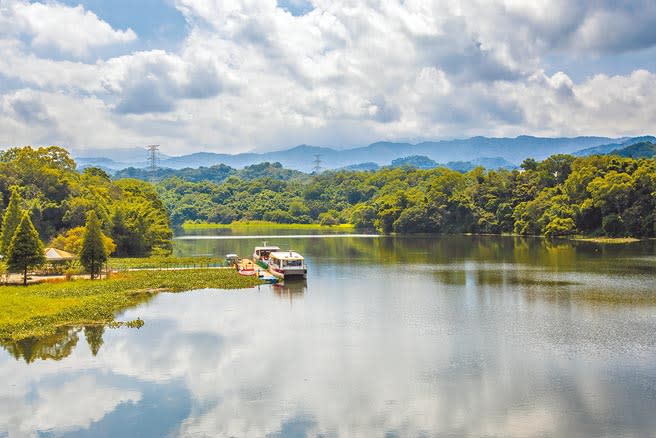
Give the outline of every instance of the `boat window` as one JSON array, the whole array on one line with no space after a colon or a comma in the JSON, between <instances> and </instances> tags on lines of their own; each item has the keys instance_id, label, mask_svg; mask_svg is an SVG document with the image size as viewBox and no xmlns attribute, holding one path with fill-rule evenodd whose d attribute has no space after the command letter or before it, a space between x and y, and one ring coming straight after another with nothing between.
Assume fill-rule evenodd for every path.
<instances>
[{"instance_id":1,"label":"boat window","mask_svg":"<svg viewBox=\"0 0 656 438\"><path fill-rule=\"evenodd\" d=\"M303 265L301 260L289 260L288 262L288 266L298 267Z\"/></svg>"}]
</instances>

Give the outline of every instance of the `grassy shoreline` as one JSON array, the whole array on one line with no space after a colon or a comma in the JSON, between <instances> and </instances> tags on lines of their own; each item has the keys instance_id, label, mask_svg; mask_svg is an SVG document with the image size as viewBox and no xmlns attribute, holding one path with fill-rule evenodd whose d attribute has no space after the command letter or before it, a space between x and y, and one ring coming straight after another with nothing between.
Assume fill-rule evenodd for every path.
<instances>
[{"instance_id":1,"label":"grassy shoreline","mask_svg":"<svg viewBox=\"0 0 656 438\"><path fill-rule=\"evenodd\" d=\"M237 221L229 224L209 223L197 223L187 222L182 225L182 229L186 231L201 230L224 229L256 229L260 228L270 230L330 230L351 231L355 230L355 226L351 224L328 225L312 224L297 224L299 223L289 224L278 223L263 221Z\"/></svg>"},{"instance_id":2,"label":"grassy shoreline","mask_svg":"<svg viewBox=\"0 0 656 438\"><path fill-rule=\"evenodd\" d=\"M114 322L116 313L147 301L160 292L177 292L209 288L224 289L248 288L260 284L257 278L239 276L234 270L224 269L191 269L185 270L158 271L156 276L152 271L123 272L113 275L109 280L81 280L53 283L41 283L26 287L14 286L0 286L0 306L3 310L0 314L0 340L18 340L30 337L51 335L61 326L96 324L108 324Z\"/></svg>"},{"instance_id":3,"label":"grassy shoreline","mask_svg":"<svg viewBox=\"0 0 656 438\"><path fill-rule=\"evenodd\" d=\"M173 256L152 256L148 257L124 257L126 258L111 257L108 261L108 266L111 271L123 271L135 269L147 269L202 268L213 268L222 266L223 260L222 258L206 256L181 257Z\"/></svg>"},{"instance_id":4,"label":"grassy shoreline","mask_svg":"<svg viewBox=\"0 0 656 438\"><path fill-rule=\"evenodd\" d=\"M216 230L251 230L255 229L270 230L335 230L347 232L351 232L356 230L355 226L351 224L330 225L310 224L286 224L263 221L237 221L229 224L209 223L197 223L187 222L182 225L182 230L187 231ZM644 240L639 238L631 237L585 236L575 235L559 237L560 239L603 244L626 244L638 242ZM508 233L493 234L489 233L463 233L463 235L474 236L499 236L522 237L532 237L547 238L541 235L530 236ZM406 234L392 233L389 235L400 236L427 235L422 233L414 233Z\"/></svg>"},{"instance_id":5,"label":"grassy shoreline","mask_svg":"<svg viewBox=\"0 0 656 438\"><path fill-rule=\"evenodd\" d=\"M638 242L642 240L637 238L631 237L572 237L570 240L582 242L587 242L603 244L626 244Z\"/></svg>"}]
</instances>

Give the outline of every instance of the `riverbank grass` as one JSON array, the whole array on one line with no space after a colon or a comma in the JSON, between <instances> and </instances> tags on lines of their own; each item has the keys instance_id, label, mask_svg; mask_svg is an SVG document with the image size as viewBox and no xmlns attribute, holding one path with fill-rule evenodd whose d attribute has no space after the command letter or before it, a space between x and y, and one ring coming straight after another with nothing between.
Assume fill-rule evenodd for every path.
<instances>
[{"instance_id":1,"label":"riverbank grass","mask_svg":"<svg viewBox=\"0 0 656 438\"><path fill-rule=\"evenodd\" d=\"M638 242L641 240L636 238L630 237L575 237L571 239L577 241L596 243L603 244L626 244Z\"/></svg>"},{"instance_id":2,"label":"riverbank grass","mask_svg":"<svg viewBox=\"0 0 656 438\"><path fill-rule=\"evenodd\" d=\"M150 257L118 258L113 257L108 260L107 265L111 271L123 271L135 269L173 269L206 268L214 268L223 266L223 259L205 256L201 257L197 256L191 257L161 256L150 256Z\"/></svg>"},{"instance_id":3,"label":"riverbank grass","mask_svg":"<svg viewBox=\"0 0 656 438\"><path fill-rule=\"evenodd\" d=\"M251 287L260 283L257 278L240 276L232 269L189 269L183 270L122 272L106 280L80 280L52 283L43 283L27 286L0 286L0 339L17 340L35 336L44 336L54 333L58 327L72 325L103 324L113 323L116 313L146 301L161 291L176 292L209 288L224 289L235 289Z\"/></svg>"},{"instance_id":4,"label":"riverbank grass","mask_svg":"<svg viewBox=\"0 0 656 438\"><path fill-rule=\"evenodd\" d=\"M199 223L187 222L182 225L183 230L187 231L206 230L251 230L255 229L270 230L336 230L346 232L350 232L355 230L355 226L351 224L328 225L312 224L300 224L296 223L290 224L277 223L264 221L237 221L229 224L207 223Z\"/></svg>"}]
</instances>

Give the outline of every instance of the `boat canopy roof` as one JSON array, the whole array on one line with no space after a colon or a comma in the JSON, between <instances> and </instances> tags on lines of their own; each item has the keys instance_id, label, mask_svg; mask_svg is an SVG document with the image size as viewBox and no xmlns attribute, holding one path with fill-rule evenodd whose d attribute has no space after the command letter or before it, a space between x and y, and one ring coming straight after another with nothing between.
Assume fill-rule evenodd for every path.
<instances>
[{"instance_id":1,"label":"boat canopy roof","mask_svg":"<svg viewBox=\"0 0 656 438\"><path fill-rule=\"evenodd\" d=\"M284 260L304 260L304 257L300 255L300 254L294 251L275 251L277 252L271 252L270 257L277 259Z\"/></svg>"},{"instance_id":2,"label":"boat canopy roof","mask_svg":"<svg viewBox=\"0 0 656 438\"><path fill-rule=\"evenodd\" d=\"M257 252L257 251L261 251L263 250L271 252L280 250L280 248L276 246L256 246L254 250Z\"/></svg>"}]
</instances>

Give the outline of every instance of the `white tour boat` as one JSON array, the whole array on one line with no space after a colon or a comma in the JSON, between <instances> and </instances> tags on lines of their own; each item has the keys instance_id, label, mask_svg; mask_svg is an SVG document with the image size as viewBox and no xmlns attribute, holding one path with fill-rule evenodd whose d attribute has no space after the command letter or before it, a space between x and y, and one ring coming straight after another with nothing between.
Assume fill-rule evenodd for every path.
<instances>
[{"instance_id":1,"label":"white tour boat","mask_svg":"<svg viewBox=\"0 0 656 438\"><path fill-rule=\"evenodd\" d=\"M283 279L296 277L303 278L307 278L307 267L305 263L304 257L294 251L291 250L287 251L274 251L269 254L268 264L268 268L271 274Z\"/></svg>"},{"instance_id":2,"label":"white tour boat","mask_svg":"<svg viewBox=\"0 0 656 438\"><path fill-rule=\"evenodd\" d=\"M268 267L268 261L272 252L280 251L280 248L276 246L267 246L265 241L264 246L256 246L253 253L253 261L266 270Z\"/></svg>"}]
</instances>

